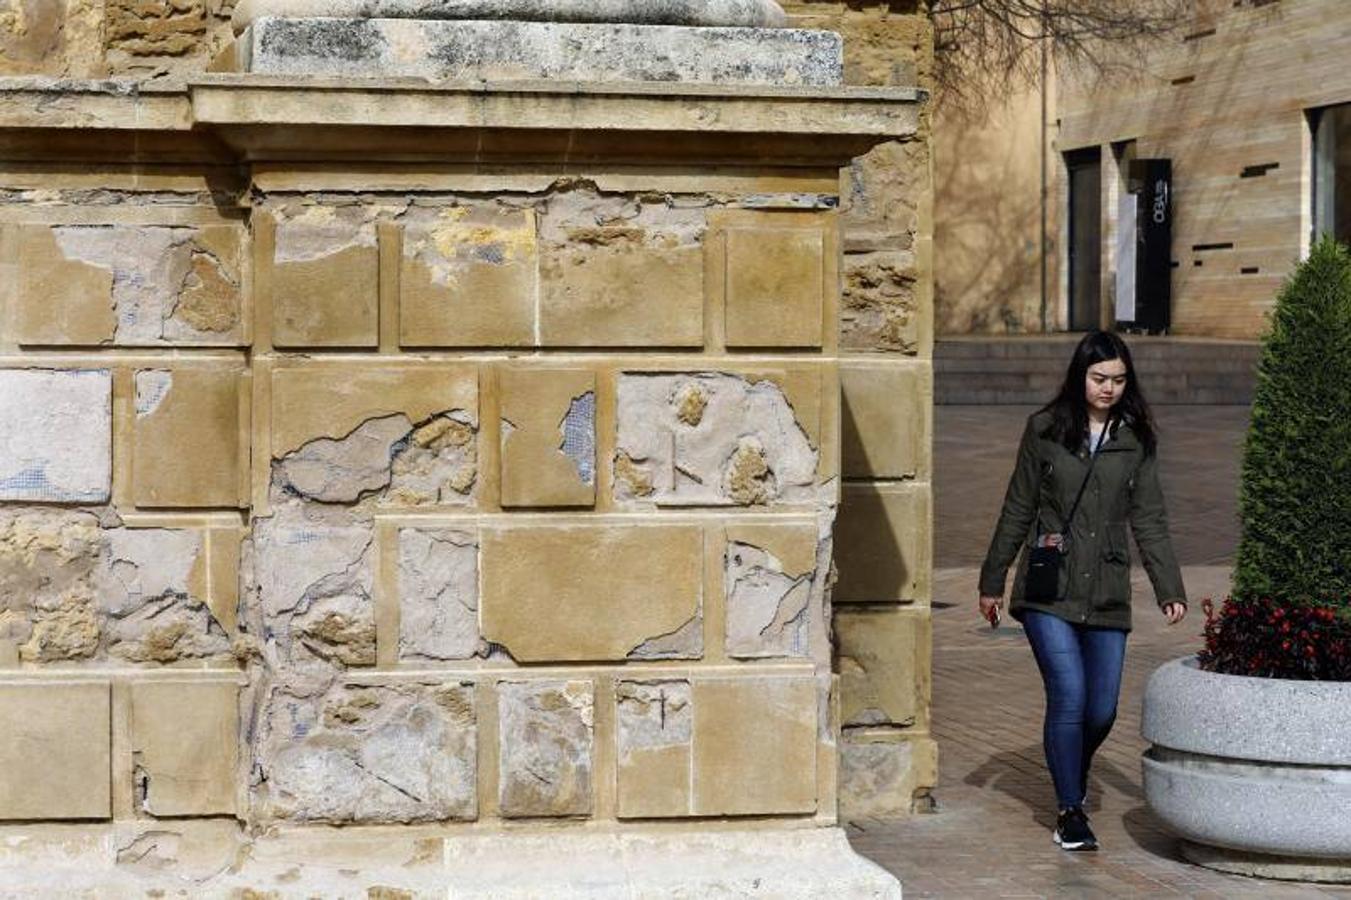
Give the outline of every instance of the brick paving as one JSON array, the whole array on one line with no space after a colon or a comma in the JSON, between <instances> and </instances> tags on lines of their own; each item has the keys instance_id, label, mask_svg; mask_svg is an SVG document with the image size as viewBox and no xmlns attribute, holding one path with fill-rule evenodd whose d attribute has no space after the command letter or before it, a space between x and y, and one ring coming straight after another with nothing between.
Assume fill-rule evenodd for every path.
<instances>
[{"instance_id":1,"label":"brick paving","mask_svg":"<svg viewBox=\"0 0 1351 900\"><path fill-rule=\"evenodd\" d=\"M976 617L976 578L1027 410L1014 407L939 407L936 418L934 650L933 655L933 732L939 744L940 770L936 812L893 822L868 821L849 828L854 847L900 877L907 898L1140 897L1245 898L1351 897L1351 889L1282 883L1216 873L1181 861L1174 842L1145 807L1140 785L1140 699L1148 674L1163 661L1195 651L1199 643L1199 598L1224 594L1237 533L1234 494L1246 407L1161 407L1157 410L1163 439L1161 463L1176 546L1194 608L1186 621L1170 629L1155 610L1147 581L1136 566L1135 631L1130 635L1118 722L1094 763L1087 808L1103 848L1098 853L1064 853L1050 842L1055 800L1042 756L1041 725L1043 698L1040 679L1020 627L1012 621L994 632Z\"/></svg>"}]
</instances>

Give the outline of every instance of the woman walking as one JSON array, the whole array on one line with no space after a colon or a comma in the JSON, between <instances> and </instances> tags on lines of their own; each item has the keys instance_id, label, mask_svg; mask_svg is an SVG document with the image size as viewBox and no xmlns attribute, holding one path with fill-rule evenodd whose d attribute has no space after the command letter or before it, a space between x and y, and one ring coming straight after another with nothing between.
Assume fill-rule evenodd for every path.
<instances>
[{"instance_id":1,"label":"woman walking","mask_svg":"<svg viewBox=\"0 0 1351 900\"><path fill-rule=\"evenodd\" d=\"M1127 634L1131 626L1130 554L1125 526L1129 523L1160 608L1171 625L1184 619L1187 598L1171 543L1159 479L1155 430L1125 342L1113 333L1098 331L1085 336L1076 347L1058 396L1028 419L995 531L979 577L979 611L993 626L999 622L1007 570L1021 550L1009 611L1023 625L1046 690L1045 754L1060 809L1053 839L1065 850L1095 850L1098 844L1083 810L1091 759L1108 734L1115 719Z\"/></svg>"}]
</instances>

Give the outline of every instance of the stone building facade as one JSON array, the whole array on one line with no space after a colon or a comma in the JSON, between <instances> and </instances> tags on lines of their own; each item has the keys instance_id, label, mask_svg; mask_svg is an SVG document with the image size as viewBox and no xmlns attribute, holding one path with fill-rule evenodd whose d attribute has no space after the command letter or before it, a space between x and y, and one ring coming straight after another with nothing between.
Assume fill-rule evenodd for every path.
<instances>
[{"instance_id":1,"label":"stone building facade","mask_svg":"<svg viewBox=\"0 0 1351 900\"><path fill-rule=\"evenodd\" d=\"M302 842L399 824L398 840L454 870L445 836L667 834L666 824L793 834L838 858L823 874L861 887L882 882L830 842L840 815L902 813L934 783L934 747L927 734L931 296L924 114L914 90L840 88L840 41L826 31L757 28L743 49L717 30L657 23L689 46L672 78L632 50L654 34L622 24L265 19L211 0L14 2L7 9L3 93L0 288L0 711L12 733L0 771L0 819L50 823L21 829L39 857L83 834L106 885L199 866L214 889L287 888L283 852L252 847L253 866L212 868L242 843L279 831ZM409 39L440 49L490 32L549 43L559 28L602 38L622 81L493 81L520 60L493 59L470 81L390 81L437 54L386 55ZM910 80L850 35L878 30L922 49L926 33L905 15L790 8L798 23L840 28L850 73L890 85ZM312 77L283 70L305 55L336 70ZM413 866L400 891L445 875ZM43 871L49 885L81 877L56 865Z\"/></svg>"}]
</instances>

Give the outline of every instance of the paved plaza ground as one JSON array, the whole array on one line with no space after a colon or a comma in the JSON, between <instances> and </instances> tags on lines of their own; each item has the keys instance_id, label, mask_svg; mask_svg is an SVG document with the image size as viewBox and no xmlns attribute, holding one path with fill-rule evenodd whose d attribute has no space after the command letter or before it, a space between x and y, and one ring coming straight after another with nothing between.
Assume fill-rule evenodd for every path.
<instances>
[{"instance_id":1,"label":"paved plaza ground","mask_svg":"<svg viewBox=\"0 0 1351 900\"><path fill-rule=\"evenodd\" d=\"M1135 628L1130 637L1118 722L1094 764L1087 810L1103 847L1099 853L1064 853L1050 842L1055 803L1041 749L1042 688L1032 656L1016 622L993 631L975 615L977 569L985 552L1028 408L949 406L937 408L935 446L935 561L933 684L933 731L941 750L936 812L895 822L870 821L849 828L854 847L900 877L906 898L1107 897L1281 898L1351 896L1351 889L1322 888L1224 875L1187 864L1145 806L1140 785L1140 700L1147 677L1159 663L1197 650L1201 623L1200 599L1225 593L1236 539L1236 482L1247 407L1158 407L1163 474L1174 539L1193 607L1182 624L1169 628L1157 612L1144 573L1135 567Z\"/></svg>"}]
</instances>

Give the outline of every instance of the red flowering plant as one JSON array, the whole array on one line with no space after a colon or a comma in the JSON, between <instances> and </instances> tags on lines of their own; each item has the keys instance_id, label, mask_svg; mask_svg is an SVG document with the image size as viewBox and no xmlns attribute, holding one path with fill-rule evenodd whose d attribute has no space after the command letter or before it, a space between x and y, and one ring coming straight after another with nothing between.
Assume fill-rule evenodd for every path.
<instances>
[{"instance_id":1,"label":"red flowering plant","mask_svg":"<svg viewBox=\"0 0 1351 900\"><path fill-rule=\"evenodd\" d=\"M1205 600L1205 648L1198 655L1200 666L1211 671L1264 677L1351 681L1351 256L1346 247L1326 237L1319 241L1280 291L1263 344L1250 423L1243 452L1239 502L1241 532L1235 567L1233 594L1219 609Z\"/></svg>"}]
</instances>

